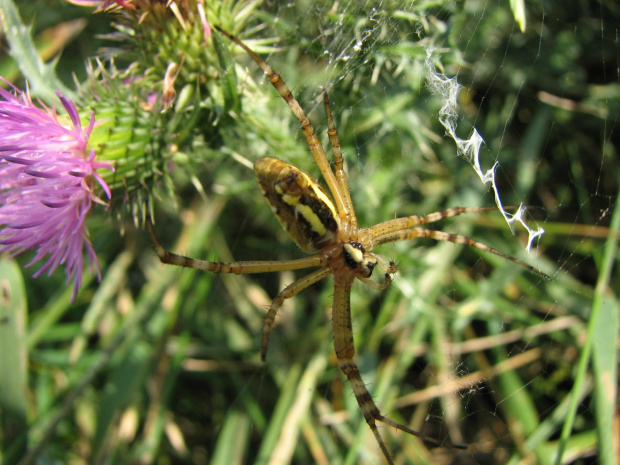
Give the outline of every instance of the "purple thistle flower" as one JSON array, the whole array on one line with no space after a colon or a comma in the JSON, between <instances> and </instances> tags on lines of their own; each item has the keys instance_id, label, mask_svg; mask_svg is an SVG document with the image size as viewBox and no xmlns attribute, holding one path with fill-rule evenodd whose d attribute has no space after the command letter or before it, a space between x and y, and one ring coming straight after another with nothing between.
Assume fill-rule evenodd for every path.
<instances>
[{"instance_id":1,"label":"purple thistle flower","mask_svg":"<svg viewBox=\"0 0 620 465\"><path fill-rule=\"evenodd\" d=\"M134 9L137 7L131 3L131 0L66 0L70 3L80 6L86 6L99 7L98 11L102 11L115 6L119 7L123 7L127 9Z\"/></svg>"},{"instance_id":2,"label":"purple thistle flower","mask_svg":"<svg viewBox=\"0 0 620 465\"><path fill-rule=\"evenodd\" d=\"M70 3L80 6L96 6L105 9L116 4L123 7L133 9L136 7L126 0L66 0Z\"/></svg>"},{"instance_id":3,"label":"purple thistle flower","mask_svg":"<svg viewBox=\"0 0 620 465\"><path fill-rule=\"evenodd\" d=\"M36 249L36 254L26 267L46 258L46 263L33 276L37 277L47 271L50 275L60 264L66 267L67 284L73 279L73 300L80 286L84 262L84 248L88 256L91 273L95 267L100 278L99 264L93 248L89 240L85 220L91 208L92 202L105 203L92 192L96 180L110 199L111 194L107 184L95 171L100 168L113 169L111 165L95 161L95 152L88 149L87 143L94 125L94 117L91 111L89 126L83 130L75 104L60 93L56 92L71 121L70 125L59 120L55 108L40 108L34 105L27 91L23 92L11 85L16 94L0 89L0 252L9 252L16 255L30 249Z\"/></svg>"}]
</instances>

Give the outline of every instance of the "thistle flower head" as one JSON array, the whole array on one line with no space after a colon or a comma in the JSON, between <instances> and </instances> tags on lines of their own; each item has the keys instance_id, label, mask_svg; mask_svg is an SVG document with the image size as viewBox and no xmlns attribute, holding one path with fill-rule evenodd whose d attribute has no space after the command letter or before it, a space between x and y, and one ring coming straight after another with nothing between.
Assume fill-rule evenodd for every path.
<instances>
[{"instance_id":1,"label":"thistle flower head","mask_svg":"<svg viewBox=\"0 0 620 465\"><path fill-rule=\"evenodd\" d=\"M135 6L131 4L131 0L66 0L70 3L80 6L98 7L102 11L109 8L112 8L116 6L131 9L135 8Z\"/></svg>"},{"instance_id":2,"label":"thistle flower head","mask_svg":"<svg viewBox=\"0 0 620 465\"><path fill-rule=\"evenodd\" d=\"M90 124L83 129L76 108L72 101L57 92L58 97L71 122L61 122L54 107L48 108L35 106L27 92L22 92L12 86L16 94L0 89L0 252L9 252L14 255L33 249L37 251L26 267L45 259L45 264L33 275L37 277L47 271L50 275L60 264L66 267L67 283L73 279L73 299L80 287L84 261L84 249L88 255L91 273L95 267L99 276L98 261L89 239L85 220L93 202L103 203L94 192L95 180L110 198L110 192L107 185L95 171L102 168L113 169L110 165L95 161L95 152L88 149L88 140L94 125L94 117L91 112Z\"/></svg>"},{"instance_id":3,"label":"thistle flower head","mask_svg":"<svg viewBox=\"0 0 620 465\"><path fill-rule=\"evenodd\" d=\"M101 172L114 195L109 210L121 220L131 217L136 225L141 226L152 207L164 197L169 204L176 204L177 196L175 187L190 180L195 187L199 183L205 160L227 156L219 148L223 143L221 128L230 123L229 117L243 114L234 64L225 42L211 31L210 21L234 32L242 32L261 3L240 1L212 2L204 0L66 0L76 4L96 6L95 12L113 13L115 45L101 50L101 54L87 63L87 80L78 88L83 100L97 115L98 123L90 139L90 147L96 147L99 159L114 163L115 173ZM276 39L249 39L245 33L243 38L254 49L266 53L277 50L270 46ZM261 29L249 28L252 33Z\"/></svg>"}]
</instances>

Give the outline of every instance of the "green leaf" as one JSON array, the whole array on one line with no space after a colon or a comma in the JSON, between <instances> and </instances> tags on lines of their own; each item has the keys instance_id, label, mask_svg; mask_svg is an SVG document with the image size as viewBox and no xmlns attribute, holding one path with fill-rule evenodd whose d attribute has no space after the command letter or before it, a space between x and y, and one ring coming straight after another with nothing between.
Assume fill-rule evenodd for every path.
<instances>
[{"instance_id":1,"label":"green leaf","mask_svg":"<svg viewBox=\"0 0 620 465\"><path fill-rule=\"evenodd\" d=\"M244 454L246 453L251 430L251 425L248 417L245 413L232 410L226 417L219 436L211 463L214 465L226 465L243 463Z\"/></svg>"},{"instance_id":2,"label":"green leaf","mask_svg":"<svg viewBox=\"0 0 620 465\"><path fill-rule=\"evenodd\" d=\"M32 94L50 102L56 99L54 91L58 90L68 97L75 98L74 93L63 84L57 77L55 73L55 63L45 64L40 58L31 35L31 28L23 24L18 11L12 0L0 0L0 25L9 44L9 53L14 58L23 74L28 81Z\"/></svg>"},{"instance_id":3,"label":"green leaf","mask_svg":"<svg viewBox=\"0 0 620 465\"><path fill-rule=\"evenodd\" d=\"M524 0L510 0L510 6L515 20L519 26L521 32L525 32L526 28L526 20L525 11Z\"/></svg>"},{"instance_id":4,"label":"green leaf","mask_svg":"<svg viewBox=\"0 0 620 465\"><path fill-rule=\"evenodd\" d=\"M615 464L613 423L618 389L617 380L618 355L617 346L619 301L611 296L603 296L601 304L601 316L595 324L593 347L593 370L595 379L594 404L596 413L597 429L599 445L599 464Z\"/></svg>"},{"instance_id":5,"label":"green leaf","mask_svg":"<svg viewBox=\"0 0 620 465\"><path fill-rule=\"evenodd\" d=\"M241 102L237 90L237 78L235 68L235 63L228 48L222 39L220 33L214 32L212 36L214 47L219 59L221 68L221 88L223 93L225 110L227 113L231 111L239 113L241 109Z\"/></svg>"},{"instance_id":6,"label":"green leaf","mask_svg":"<svg viewBox=\"0 0 620 465\"><path fill-rule=\"evenodd\" d=\"M26 338L27 302L24 283L21 270L14 260L3 255L0 259L0 414L0 450L8 451L3 463L14 463L26 452L27 414L27 361ZM0 464L3 457L0 456Z\"/></svg>"},{"instance_id":7,"label":"green leaf","mask_svg":"<svg viewBox=\"0 0 620 465\"><path fill-rule=\"evenodd\" d=\"M613 215L598 278L587 330L587 337L580 355L574 386L571 392L571 407L566 418L559 443L555 464L563 463L562 458L568 443L575 421L579 398L587 376L587 370L592 352L594 351L595 405L599 439L598 461L605 465L615 464L614 451L614 439L612 431L612 425L617 386L615 385L616 345L618 318L618 304L612 295L611 274L616 258L618 243L618 232L620 228L620 203L616 203ZM610 354L604 353L610 350ZM614 375L612 379L607 378Z\"/></svg>"}]
</instances>

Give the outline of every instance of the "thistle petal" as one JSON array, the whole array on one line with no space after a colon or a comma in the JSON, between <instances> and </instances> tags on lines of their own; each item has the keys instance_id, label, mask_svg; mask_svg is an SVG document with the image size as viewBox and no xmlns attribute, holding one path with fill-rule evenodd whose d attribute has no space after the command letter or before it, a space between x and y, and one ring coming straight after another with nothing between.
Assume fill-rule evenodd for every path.
<instances>
[{"instance_id":1,"label":"thistle petal","mask_svg":"<svg viewBox=\"0 0 620 465\"><path fill-rule=\"evenodd\" d=\"M113 169L111 165L95 161L96 153L88 148L88 142L95 120L92 112L88 126L83 127L75 104L59 92L55 92L68 116L69 122L60 119L55 109L36 106L28 95L9 83L14 93L0 89L0 252L7 252L16 255L32 249L36 251L34 257L25 267L44 261L43 265L34 275L51 274L60 266L64 266L68 284L73 281L73 300L79 291L84 265L85 251L91 272L95 269L100 277L98 260L89 239L85 220L91 209L93 202L104 203L94 192L94 185L99 184L109 199L111 194L107 183L95 171L99 169Z\"/></svg>"}]
</instances>

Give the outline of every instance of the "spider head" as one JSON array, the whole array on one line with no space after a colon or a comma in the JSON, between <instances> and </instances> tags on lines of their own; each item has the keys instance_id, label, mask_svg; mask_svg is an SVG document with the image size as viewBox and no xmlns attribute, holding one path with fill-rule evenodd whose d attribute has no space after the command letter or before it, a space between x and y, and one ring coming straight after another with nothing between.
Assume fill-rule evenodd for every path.
<instances>
[{"instance_id":1,"label":"spider head","mask_svg":"<svg viewBox=\"0 0 620 465\"><path fill-rule=\"evenodd\" d=\"M343 249L345 262L349 268L356 270L359 274L361 276L368 279L372 274L375 267L378 261L376 256L372 255L367 255L363 245L357 242L350 241L344 244Z\"/></svg>"}]
</instances>

